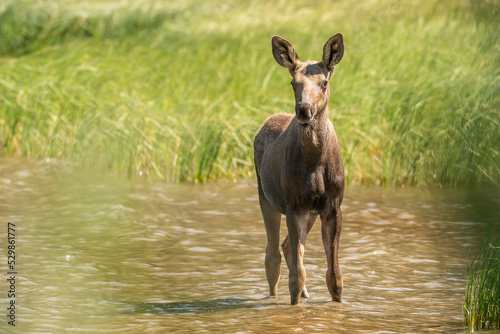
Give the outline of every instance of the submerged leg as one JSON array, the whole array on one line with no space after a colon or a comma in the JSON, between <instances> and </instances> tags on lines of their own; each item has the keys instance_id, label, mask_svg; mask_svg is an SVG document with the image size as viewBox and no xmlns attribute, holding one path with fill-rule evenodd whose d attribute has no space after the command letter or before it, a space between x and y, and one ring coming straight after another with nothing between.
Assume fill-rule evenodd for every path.
<instances>
[{"instance_id":1,"label":"submerged leg","mask_svg":"<svg viewBox=\"0 0 500 334\"><path fill-rule=\"evenodd\" d=\"M292 306L300 302L300 296L305 286L306 272L303 263L304 246L307 234L307 214L291 208L287 208L286 217L291 257L289 275L289 287Z\"/></svg>"},{"instance_id":2,"label":"submerged leg","mask_svg":"<svg viewBox=\"0 0 500 334\"><path fill-rule=\"evenodd\" d=\"M288 268L290 271L291 261L291 249L289 239L289 235L287 234L281 245L282 247L286 262ZM310 216L307 220L307 229L306 234L308 234L309 233L317 218L317 214L316 216L315 214ZM305 284L301 294L301 297L305 298L309 298L310 297L307 290ZM303 259L304 251L302 248L302 253L301 255Z\"/></svg>"},{"instance_id":3,"label":"submerged leg","mask_svg":"<svg viewBox=\"0 0 500 334\"><path fill-rule=\"evenodd\" d=\"M263 194L259 186L259 200L265 226L267 238L267 243L265 259L265 265L266 275L269 286L270 296L277 297L277 292L278 284L280 276L281 255L279 249L279 235L281 219L281 214L272 207Z\"/></svg>"},{"instance_id":4,"label":"submerged leg","mask_svg":"<svg viewBox=\"0 0 500 334\"><path fill-rule=\"evenodd\" d=\"M338 254L340 238L342 226L342 216L340 208L340 205L335 205L335 207L332 211L325 215L321 215L322 227L322 235L323 243L327 259L327 266L326 283L333 301L342 302L343 279L338 260Z\"/></svg>"}]
</instances>

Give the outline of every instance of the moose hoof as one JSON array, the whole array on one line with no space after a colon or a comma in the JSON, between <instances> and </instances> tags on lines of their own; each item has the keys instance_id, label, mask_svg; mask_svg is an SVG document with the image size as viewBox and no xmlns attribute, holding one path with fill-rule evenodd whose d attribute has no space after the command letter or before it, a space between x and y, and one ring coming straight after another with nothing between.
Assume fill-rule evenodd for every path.
<instances>
[{"instance_id":1,"label":"moose hoof","mask_svg":"<svg viewBox=\"0 0 500 334\"><path fill-rule=\"evenodd\" d=\"M306 288L304 286L304 288L301 294L301 298L310 298L310 295L308 293Z\"/></svg>"},{"instance_id":2,"label":"moose hoof","mask_svg":"<svg viewBox=\"0 0 500 334\"><path fill-rule=\"evenodd\" d=\"M332 297L332 301L342 303L342 294L337 294L333 296Z\"/></svg>"}]
</instances>

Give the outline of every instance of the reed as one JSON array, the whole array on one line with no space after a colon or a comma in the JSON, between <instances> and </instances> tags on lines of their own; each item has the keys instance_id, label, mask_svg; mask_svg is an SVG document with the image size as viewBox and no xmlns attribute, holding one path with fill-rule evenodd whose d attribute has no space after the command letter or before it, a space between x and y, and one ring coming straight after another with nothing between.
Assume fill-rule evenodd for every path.
<instances>
[{"instance_id":1,"label":"reed","mask_svg":"<svg viewBox=\"0 0 500 334\"><path fill-rule=\"evenodd\" d=\"M343 32L346 42L346 53L332 82L331 117L340 139L348 182L407 185L424 184L458 185L500 181L500 91L500 13L497 1L421 1L402 3L393 0L369 1L327 1L314 5L304 0L270 2L262 0L156 2L144 1L73 1L9 0L0 5L0 155L62 159L77 168L89 168L136 177L158 178L174 182L253 176L252 141L262 121L274 112L293 111L293 97L287 73L278 70L270 51L270 36L278 34L293 42L298 50L311 50L298 55L303 59L319 59L322 51L318 46L334 33Z\"/></svg>"},{"instance_id":2,"label":"reed","mask_svg":"<svg viewBox=\"0 0 500 334\"><path fill-rule=\"evenodd\" d=\"M464 306L464 312L465 324L470 331L482 329L500 329L500 225L496 222L491 222L487 229L483 247L468 267Z\"/></svg>"}]
</instances>

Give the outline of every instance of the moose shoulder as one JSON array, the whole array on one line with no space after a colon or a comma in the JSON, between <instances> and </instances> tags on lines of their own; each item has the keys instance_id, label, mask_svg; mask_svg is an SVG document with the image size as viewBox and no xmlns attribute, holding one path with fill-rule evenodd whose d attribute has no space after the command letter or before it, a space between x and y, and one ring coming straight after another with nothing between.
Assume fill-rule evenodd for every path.
<instances>
[{"instance_id":1,"label":"moose shoulder","mask_svg":"<svg viewBox=\"0 0 500 334\"><path fill-rule=\"evenodd\" d=\"M303 256L306 237L319 215L322 223L322 237L328 264L326 279L328 288L333 300L341 303L343 282L338 260L339 242L342 224L341 204L344 191L344 173L338 140L332 124L328 117L329 85L336 66L342 58L344 50L343 36L337 33L324 44L322 60L301 62L293 46L286 40L278 36L272 37L272 49L275 60L282 66L288 69L292 77L292 85L295 97L295 114L277 114L267 118L254 140L254 157L258 181L259 201L265 225L267 240L265 262L266 274L271 296L277 296L277 287L280 276L280 265L281 261L279 237L281 214L285 214L288 233L281 245L289 271L289 288L292 305L300 302L300 297L309 297L305 286L306 274L303 262Z\"/></svg>"}]
</instances>

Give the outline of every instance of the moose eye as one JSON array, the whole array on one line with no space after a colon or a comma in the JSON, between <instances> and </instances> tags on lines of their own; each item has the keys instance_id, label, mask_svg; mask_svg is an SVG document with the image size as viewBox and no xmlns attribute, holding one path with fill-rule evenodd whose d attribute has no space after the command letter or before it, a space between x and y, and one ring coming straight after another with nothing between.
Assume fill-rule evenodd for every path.
<instances>
[{"instance_id":1,"label":"moose eye","mask_svg":"<svg viewBox=\"0 0 500 334\"><path fill-rule=\"evenodd\" d=\"M326 80L321 83L321 87L324 89L326 89L328 85L328 81Z\"/></svg>"}]
</instances>

